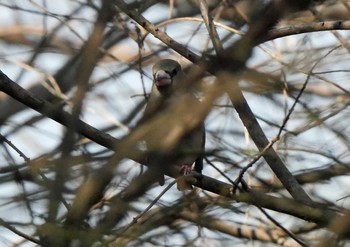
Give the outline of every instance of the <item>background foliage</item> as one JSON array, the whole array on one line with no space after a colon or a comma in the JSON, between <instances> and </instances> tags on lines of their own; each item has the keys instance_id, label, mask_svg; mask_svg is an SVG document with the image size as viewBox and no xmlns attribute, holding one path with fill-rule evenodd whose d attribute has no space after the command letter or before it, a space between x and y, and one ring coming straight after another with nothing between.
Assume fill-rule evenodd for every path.
<instances>
[{"instance_id":1,"label":"background foliage","mask_svg":"<svg viewBox=\"0 0 350 247\"><path fill-rule=\"evenodd\" d=\"M349 89L349 23L350 2L346 0L330 1L240 1L192 0L159 1L85 0L40 1L4 0L0 2L1 21L0 38L0 119L1 125L0 202L1 246L232 246L345 246L349 244L348 175L350 170ZM169 171L165 186L145 184L144 151L141 144L145 139L174 131L175 124L180 129L170 143L176 147L176 140L200 121L205 121L206 129L205 167L202 175L193 173L197 180L193 191L178 192L173 184L177 171ZM174 106L177 116L171 110L142 127L137 125L152 85L151 66L163 57L178 60L188 75L188 85L196 90L202 101L198 106L178 101ZM166 143L159 137L159 149Z\"/></svg>"}]
</instances>

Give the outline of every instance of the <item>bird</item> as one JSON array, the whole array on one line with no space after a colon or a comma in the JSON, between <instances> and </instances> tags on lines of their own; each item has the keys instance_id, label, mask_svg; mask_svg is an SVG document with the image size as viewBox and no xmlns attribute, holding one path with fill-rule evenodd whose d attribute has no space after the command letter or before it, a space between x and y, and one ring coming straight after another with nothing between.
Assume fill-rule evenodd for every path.
<instances>
[{"instance_id":1,"label":"bird","mask_svg":"<svg viewBox=\"0 0 350 247\"><path fill-rule=\"evenodd\" d=\"M184 135L173 149L166 152L154 150L150 151L147 157L147 163L150 169L158 169L158 173L157 178L160 185L164 185L164 173L169 166L177 166L181 175L190 175L193 167L196 172L201 173L203 168L203 156L205 145L205 132L204 123L202 123ZM171 59L163 59L154 64L152 68L153 83L149 99L142 118L141 123L169 108L170 105L174 103L186 93L196 100L198 100L192 91L182 83L186 81L186 76L182 69L180 64L176 61ZM188 176L182 176L177 179L177 187L180 191L192 189L191 181L189 181Z\"/></svg>"}]
</instances>

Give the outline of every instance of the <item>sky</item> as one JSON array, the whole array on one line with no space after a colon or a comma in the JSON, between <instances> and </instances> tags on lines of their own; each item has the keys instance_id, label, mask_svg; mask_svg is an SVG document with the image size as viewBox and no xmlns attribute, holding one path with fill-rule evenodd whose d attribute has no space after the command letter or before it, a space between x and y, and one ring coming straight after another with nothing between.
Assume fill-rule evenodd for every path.
<instances>
[{"instance_id":1,"label":"sky","mask_svg":"<svg viewBox=\"0 0 350 247\"><path fill-rule=\"evenodd\" d=\"M334 71L309 79L312 85L323 85L334 91L337 85L349 90L348 73L350 66L346 51L342 47L332 50L339 42L332 34L322 32L305 35L296 35L264 44L256 48L252 57L248 62L248 66L262 71L284 76L291 85L302 85L315 62L320 61L313 71ZM84 112L81 117L90 124L98 128L102 128L111 125L118 125L138 103L142 98L143 84L148 92L151 86L151 77L150 64L144 67L142 80L138 71L132 70L126 73L118 73L128 67L121 63L106 60L99 64L91 79L95 82L107 78L106 82L98 84L92 92L88 94L84 102ZM327 126L310 129L288 139L296 147L295 154L287 159L293 172L328 164L333 156L341 156L345 162L350 160L347 154L348 146L335 135L332 127L343 130L347 135L349 131L342 121L350 114L346 108L343 113L329 121ZM0 30L19 24L44 33L65 20L64 16L70 14L78 5L76 1L1 1L0 6ZM31 69L24 65L31 55L31 48L10 45L0 41L0 60L1 70L22 86L28 88L39 80L43 81L45 75L52 74L67 60L67 56L53 51L40 55ZM228 143L232 143L231 150L248 151L254 150L255 146L249 138L245 138L245 131L235 111L231 109L216 107L206 119L206 126L208 131L207 148L215 148L217 144L214 135L218 135ZM47 152L59 143L64 127L50 120L43 120L31 127L25 128L11 137L11 141L31 159ZM281 124L287 110L294 102L281 92L272 101L267 95L245 94L254 113L277 124ZM65 25L58 33L65 41L80 45L91 30L94 12L85 8L75 14L76 20ZM199 52L207 41L207 34L205 28L201 26L195 36L189 40L188 35L196 30L198 23L193 24L182 22L167 26L167 31L172 37ZM329 187L328 183L315 187L315 193L324 192L322 196L333 202L348 193L344 186L349 184L345 177L339 179ZM36 115L35 111L24 111L12 117L0 130L2 134L7 134L19 123ZM320 115L327 114L327 108L338 106L323 97L304 96L302 100L312 106L323 110ZM288 130L298 130L307 125L307 116L302 114L301 109L299 105L287 126ZM6 206L0 208L0 217L6 219L15 215L19 219L28 220L25 210ZM156 21L168 15L166 7L160 6L148 9L145 17L152 21ZM0 201L20 192L21 188L14 184L10 185L0 193ZM137 45L128 39L116 52L116 56L121 52L129 51L137 56ZM161 43L149 34L145 42L145 53ZM273 138L278 130L261 121L260 122L269 138ZM233 152L224 154L239 162L248 162ZM162 200L166 201L182 196L176 191L165 196ZM204 170L204 174L210 174L224 180L208 165ZM125 126L122 130L114 133L116 137L124 136L131 126ZM190 64L175 53L169 53L174 59L178 59L184 66ZM56 15L45 17L35 14L45 9ZM301 149L315 151L306 157L300 154ZM12 150L15 164L24 161ZM19 6L27 11L12 10L4 5ZM221 104L229 103L225 95L217 102ZM153 193L159 193L163 188L155 188ZM219 34L223 36L228 32L220 29ZM329 157L320 155L316 151L327 153ZM219 169L225 169L225 165L218 163ZM348 32L338 32L348 38ZM125 170L133 164L126 163ZM0 161L6 163L6 159L0 157ZM135 25L130 22L130 29ZM21 71L25 71L24 75L20 76ZM268 178L272 175L265 172ZM0 230L0 234L8 232ZM14 240L12 234L9 240ZM315 52L322 48L322 52ZM239 134L229 135L236 132Z\"/></svg>"}]
</instances>

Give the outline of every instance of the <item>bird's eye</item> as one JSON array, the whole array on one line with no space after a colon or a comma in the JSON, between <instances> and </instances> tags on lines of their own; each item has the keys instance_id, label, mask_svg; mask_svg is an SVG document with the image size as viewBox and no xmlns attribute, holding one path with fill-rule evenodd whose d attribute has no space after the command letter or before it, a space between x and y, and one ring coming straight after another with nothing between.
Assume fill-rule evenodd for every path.
<instances>
[{"instance_id":1,"label":"bird's eye","mask_svg":"<svg viewBox=\"0 0 350 247\"><path fill-rule=\"evenodd\" d=\"M176 68L172 70L170 74L171 74L171 77L175 76L177 74L178 70L177 68Z\"/></svg>"}]
</instances>

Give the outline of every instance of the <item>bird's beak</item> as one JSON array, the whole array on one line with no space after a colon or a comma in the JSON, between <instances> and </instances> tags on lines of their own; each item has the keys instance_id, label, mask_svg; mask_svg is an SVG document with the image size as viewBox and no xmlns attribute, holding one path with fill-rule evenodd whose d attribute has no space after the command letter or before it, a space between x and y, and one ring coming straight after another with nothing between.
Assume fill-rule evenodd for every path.
<instances>
[{"instance_id":1,"label":"bird's beak","mask_svg":"<svg viewBox=\"0 0 350 247\"><path fill-rule=\"evenodd\" d=\"M157 87L160 87L170 85L172 83L172 79L170 75L166 71L162 70L159 70L154 76L154 81Z\"/></svg>"}]
</instances>

